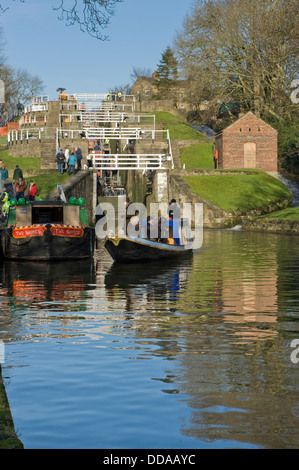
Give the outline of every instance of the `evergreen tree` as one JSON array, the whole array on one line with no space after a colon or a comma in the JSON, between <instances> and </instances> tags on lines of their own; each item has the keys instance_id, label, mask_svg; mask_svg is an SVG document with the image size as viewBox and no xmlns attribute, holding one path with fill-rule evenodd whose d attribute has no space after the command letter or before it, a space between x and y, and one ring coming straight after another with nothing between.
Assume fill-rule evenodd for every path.
<instances>
[{"instance_id":1,"label":"evergreen tree","mask_svg":"<svg viewBox=\"0 0 299 470\"><path fill-rule=\"evenodd\" d=\"M167 49L163 52L162 57L158 65L158 69L156 73L156 84L158 91L158 98L164 98L170 95L171 90L175 85L177 81L178 77L178 63L171 48L167 46Z\"/></svg>"}]
</instances>

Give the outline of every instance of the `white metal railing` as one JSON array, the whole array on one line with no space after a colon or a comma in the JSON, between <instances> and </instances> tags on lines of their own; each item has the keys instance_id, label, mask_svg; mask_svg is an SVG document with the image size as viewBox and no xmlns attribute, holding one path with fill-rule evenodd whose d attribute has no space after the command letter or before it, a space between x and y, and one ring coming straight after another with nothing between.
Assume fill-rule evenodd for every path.
<instances>
[{"instance_id":1,"label":"white metal railing","mask_svg":"<svg viewBox=\"0 0 299 470\"><path fill-rule=\"evenodd\" d=\"M46 124L47 122L47 115L45 114L42 119L40 116L38 117L35 115L22 115L19 121L20 126L28 124L37 124L41 123Z\"/></svg>"},{"instance_id":2,"label":"white metal railing","mask_svg":"<svg viewBox=\"0 0 299 470\"><path fill-rule=\"evenodd\" d=\"M39 112L48 111L48 103L44 103L46 104L34 104L28 105L24 107L24 113L27 114L25 113L35 112Z\"/></svg>"},{"instance_id":3,"label":"white metal railing","mask_svg":"<svg viewBox=\"0 0 299 470\"><path fill-rule=\"evenodd\" d=\"M130 100L135 101L135 96L133 95L127 95L123 94L119 97L117 92L109 92L105 93L73 93L68 95L71 96L78 102L95 102L108 100L109 101L128 101Z\"/></svg>"},{"instance_id":4,"label":"white metal railing","mask_svg":"<svg viewBox=\"0 0 299 470\"><path fill-rule=\"evenodd\" d=\"M50 100L48 95L39 95L41 96L36 96L31 99L32 104L38 104L43 102L47 102L50 101Z\"/></svg>"},{"instance_id":5,"label":"white metal railing","mask_svg":"<svg viewBox=\"0 0 299 470\"><path fill-rule=\"evenodd\" d=\"M164 141L170 142L169 135L169 130L156 130L136 128L89 128L85 127L83 131L86 137L91 140L94 139L130 139L141 140ZM65 129L64 132L68 132Z\"/></svg>"},{"instance_id":6,"label":"white metal railing","mask_svg":"<svg viewBox=\"0 0 299 470\"><path fill-rule=\"evenodd\" d=\"M114 123L122 123L126 122L142 124L153 124L153 128L155 129L155 115L139 114L132 114L121 112L107 110L109 111L96 112L89 111L71 114L63 113L60 114L60 123L84 122L105 123L105 122Z\"/></svg>"},{"instance_id":7,"label":"white metal railing","mask_svg":"<svg viewBox=\"0 0 299 470\"><path fill-rule=\"evenodd\" d=\"M88 111L92 112L101 111L112 111L112 110L120 112L124 112L128 110L133 113L135 109L134 107L134 103L126 103L116 102L104 101L106 102L102 102L99 106L95 106L93 102L85 103L78 103L77 105L77 109L81 111Z\"/></svg>"},{"instance_id":8,"label":"white metal railing","mask_svg":"<svg viewBox=\"0 0 299 470\"><path fill-rule=\"evenodd\" d=\"M139 128L102 128L83 128L87 139L91 140L94 139L136 139L136 141L139 137L141 129Z\"/></svg>"},{"instance_id":9,"label":"white metal railing","mask_svg":"<svg viewBox=\"0 0 299 470\"><path fill-rule=\"evenodd\" d=\"M8 143L26 140L33 139L37 139L41 140L43 131L43 129L39 128L29 128L31 129L26 129L12 130L8 131L8 138L7 136Z\"/></svg>"},{"instance_id":10,"label":"white metal railing","mask_svg":"<svg viewBox=\"0 0 299 470\"><path fill-rule=\"evenodd\" d=\"M87 157L92 163L92 168L99 170L150 170L167 169L166 165L167 161L171 161L171 157L164 154L101 154L94 152Z\"/></svg>"},{"instance_id":11,"label":"white metal railing","mask_svg":"<svg viewBox=\"0 0 299 470\"><path fill-rule=\"evenodd\" d=\"M7 138L8 142L9 143L28 141L32 139L40 139L38 140L45 139L56 139L58 135L57 128L47 127L36 127L32 128L21 128L17 130L9 130Z\"/></svg>"}]
</instances>

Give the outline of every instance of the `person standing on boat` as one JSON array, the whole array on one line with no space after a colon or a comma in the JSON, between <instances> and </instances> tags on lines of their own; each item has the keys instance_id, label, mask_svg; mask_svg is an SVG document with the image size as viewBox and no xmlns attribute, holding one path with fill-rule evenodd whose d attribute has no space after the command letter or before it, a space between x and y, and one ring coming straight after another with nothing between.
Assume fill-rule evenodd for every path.
<instances>
[{"instance_id":1,"label":"person standing on boat","mask_svg":"<svg viewBox=\"0 0 299 470\"><path fill-rule=\"evenodd\" d=\"M181 217L181 213L180 208L177 203L176 199L172 199L169 204L167 211L169 219L169 241L174 240L178 245L179 243L179 226Z\"/></svg>"},{"instance_id":2,"label":"person standing on boat","mask_svg":"<svg viewBox=\"0 0 299 470\"><path fill-rule=\"evenodd\" d=\"M167 210L168 216L171 220L176 219L180 219L181 215L180 211L180 207L178 205L176 201L176 199L172 199L169 204L169 206Z\"/></svg>"},{"instance_id":3,"label":"person standing on boat","mask_svg":"<svg viewBox=\"0 0 299 470\"><path fill-rule=\"evenodd\" d=\"M17 201L21 198L23 198L27 185L26 181L21 177L19 177L15 182L14 187Z\"/></svg>"},{"instance_id":4,"label":"person standing on boat","mask_svg":"<svg viewBox=\"0 0 299 470\"><path fill-rule=\"evenodd\" d=\"M29 184L28 191L28 200L30 201L34 201L37 191L37 187L34 181L32 180L31 179Z\"/></svg>"},{"instance_id":5,"label":"person standing on boat","mask_svg":"<svg viewBox=\"0 0 299 470\"><path fill-rule=\"evenodd\" d=\"M56 160L58 172L59 173L63 174L64 170L64 166L65 156L61 148L58 153L56 155Z\"/></svg>"}]
</instances>

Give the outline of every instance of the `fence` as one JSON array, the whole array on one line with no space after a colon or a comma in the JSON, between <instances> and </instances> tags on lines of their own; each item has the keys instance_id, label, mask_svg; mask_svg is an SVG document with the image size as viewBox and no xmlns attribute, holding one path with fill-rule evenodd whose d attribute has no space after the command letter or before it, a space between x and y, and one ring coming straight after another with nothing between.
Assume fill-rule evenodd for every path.
<instances>
[{"instance_id":1,"label":"fence","mask_svg":"<svg viewBox=\"0 0 299 470\"><path fill-rule=\"evenodd\" d=\"M38 118L36 115L32 116L33 115L25 116L27 115L22 115L19 122L20 125L35 124L35 125L40 123L45 124L47 123L47 115L45 114L42 119L40 116Z\"/></svg>"},{"instance_id":2,"label":"fence","mask_svg":"<svg viewBox=\"0 0 299 470\"><path fill-rule=\"evenodd\" d=\"M39 95L41 96L36 96L31 99L32 104L37 104L50 101L50 100L48 95Z\"/></svg>"},{"instance_id":3,"label":"fence","mask_svg":"<svg viewBox=\"0 0 299 470\"><path fill-rule=\"evenodd\" d=\"M139 128L84 128L83 130L86 137L91 140L94 139L116 139L139 140L147 140L149 139L153 141L168 141L170 144L169 134L169 130L146 130Z\"/></svg>"},{"instance_id":4,"label":"fence","mask_svg":"<svg viewBox=\"0 0 299 470\"><path fill-rule=\"evenodd\" d=\"M64 123L81 122L104 123L108 122L117 124L118 123L124 123L126 122L142 124L152 124L155 130L155 115L139 114L133 114L109 110L100 112L98 111L89 111L77 113L69 114L60 114L60 120L61 124Z\"/></svg>"},{"instance_id":5,"label":"fence","mask_svg":"<svg viewBox=\"0 0 299 470\"><path fill-rule=\"evenodd\" d=\"M103 154L96 153L94 152L87 157L92 163L92 168L99 170L144 170L142 171L152 170L167 169L167 161L172 161L172 157L168 157L164 154Z\"/></svg>"},{"instance_id":6,"label":"fence","mask_svg":"<svg viewBox=\"0 0 299 470\"><path fill-rule=\"evenodd\" d=\"M32 112L48 111L48 103L44 103L46 104L34 104L28 105L24 107L24 113L26 114Z\"/></svg>"}]
</instances>

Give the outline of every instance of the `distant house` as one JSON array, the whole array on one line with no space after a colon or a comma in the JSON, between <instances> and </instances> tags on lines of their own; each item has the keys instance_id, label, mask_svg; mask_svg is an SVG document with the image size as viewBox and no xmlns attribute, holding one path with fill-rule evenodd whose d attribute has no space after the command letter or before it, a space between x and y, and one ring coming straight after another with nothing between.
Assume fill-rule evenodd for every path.
<instances>
[{"instance_id":1,"label":"distant house","mask_svg":"<svg viewBox=\"0 0 299 470\"><path fill-rule=\"evenodd\" d=\"M220 133L215 136L215 140L214 151L217 156L218 153L218 168L228 169L241 168L260 169L269 172L277 172L277 157L278 153L277 146L277 131L261 119L255 116L252 112L249 112L241 117L235 122L226 128Z\"/></svg>"},{"instance_id":2,"label":"distant house","mask_svg":"<svg viewBox=\"0 0 299 470\"><path fill-rule=\"evenodd\" d=\"M132 87L132 92L135 97L139 102L153 100L158 93L158 90L156 76L156 72L154 72L151 77L139 76L135 82ZM176 107L180 109L187 109L187 102L188 80L177 80L176 85L172 87L167 99L171 100L176 103Z\"/></svg>"}]
</instances>

